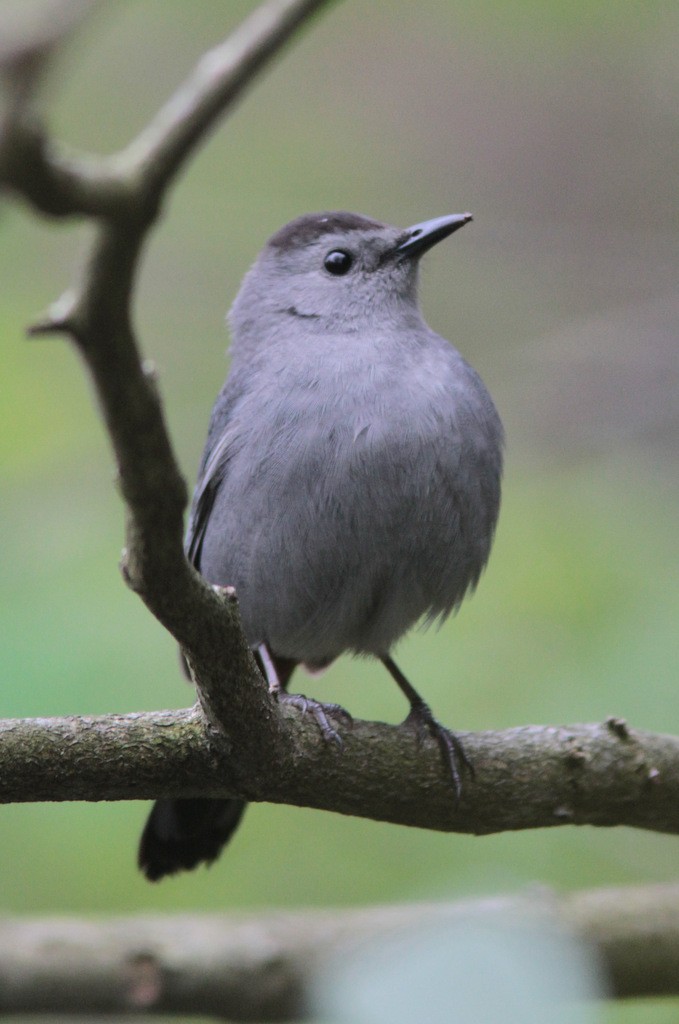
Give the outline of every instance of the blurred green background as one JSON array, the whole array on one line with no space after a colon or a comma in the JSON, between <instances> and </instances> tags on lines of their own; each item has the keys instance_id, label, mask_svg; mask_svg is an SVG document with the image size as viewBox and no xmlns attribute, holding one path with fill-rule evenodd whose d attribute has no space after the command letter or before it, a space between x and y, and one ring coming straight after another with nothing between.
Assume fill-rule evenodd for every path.
<instances>
[{"instance_id":1,"label":"blurred green background","mask_svg":"<svg viewBox=\"0 0 679 1024\"><path fill-rule=\"evenodd\" d=\"M504 502L495 550L478 592L440 632L414 633L398 648L399 661L444 722L460 729L597 720L615 713L639 728L679 732L678 440L679 436L676 152L679 123L679 7L661 2L494 0L376 4L349 0L328 9L259 81L205 145L174 192L146 254L134 312L145 354L157 364L172 434L184 472L193 481L213 400L226 371L224 314L246 269L269 234L301 212L342 207L403 226L450 211L473 210L475 223L426 258L421 298L427 319L479 369L498 403L509 437ZM0 211L1 487L0 623L3 657L0 716L44 716L185 706L192 698L178 670L174 644L123 585L116 567L124 534L111 457L78 357L60 340L25 341L24 328L68 285L81 262L89 232L81 226L38 221L6 202ZM147 807L131 804L3 807L0 849L0 908L15 912L139 911L162 908L241 908L362 903L511 891L535 881L561 888L677 879L679 840L643 832L567 828L481 838L441 835L285 807L253 806L228 852L214 867L151 887L135 871L135 848ZM58 136L85 150L112 152L132 137L194 65L255 4L204 0L131 0L102 5L67 48L43 95L45 110ZM405 704L381 668L345 658L313 685L316 696L341 702L355 715L399 721ZM616 1010L611 1020L676 1020L676 1007L660 1004Z\"/></svg>"}]
</instances>

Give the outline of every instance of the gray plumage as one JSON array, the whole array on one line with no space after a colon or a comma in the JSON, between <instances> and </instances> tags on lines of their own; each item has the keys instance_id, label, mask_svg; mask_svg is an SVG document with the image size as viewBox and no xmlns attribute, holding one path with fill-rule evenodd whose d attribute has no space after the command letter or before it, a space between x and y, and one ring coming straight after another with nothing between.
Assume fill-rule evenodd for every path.
<instances>
[{"instance_id":1,"label":"gray plumage","mask_svg":"<svg viewBox=\"0 0 679 1024\"><path fill-rule=\"evenodd\" d=\"M479 578L488 556L499 505L502 429L492 401L478 375L449 343L426 326L416 303L418 259L392 257L404 231L346 214L302 218L298 235L288 227L270 241L246 277L231 312L231 371L215 407L189 528L190 546L201 572L212 582L235 585L246 635L254 647L264 641L275 654L312 664L325 664L344 652L383 655L418 619L449 615ZM355 261L347 274L334 277L323 268L324 255L336 249L351 252Z\"/></svg>"},{"instance_id":2,"label":"gray plumage","mask_svg":"<svg viewBox=\"0 0 679 1024\"><path fill-rule=\"evenodd\" d=\"M448 616L475 585L487 561L499 509L503 430L495 407L481 379L455 348L425 324L416 301L420 255L469 220L469 215L439 218L403 231L354 214L339 212L303 216L273 235L246 276L230 313L231 369L213 411L187 533L187 553L209 582L236 587L245 633L254 649L264 644L274 658L323 667L344 652L384 657L414 623Z\"/></svg>"}]
</instances>

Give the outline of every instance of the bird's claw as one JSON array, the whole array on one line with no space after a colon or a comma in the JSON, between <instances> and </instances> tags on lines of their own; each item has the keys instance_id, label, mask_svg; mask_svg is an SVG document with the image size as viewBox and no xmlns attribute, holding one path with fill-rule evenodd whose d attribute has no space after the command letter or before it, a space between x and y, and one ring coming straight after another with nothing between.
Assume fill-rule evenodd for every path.
<instances>
[{"instance_id":1,"label":"bird's claw","mask_svg":"<svg viewBox=\"0 0 679 1024\"><path fill-rule=\"evenodd\" d=\"M325 741L333 743L340 748L344 746L343 741L339 733L330 723L328 719L328 714L334 717L343 719L345 724L351 724L353 720L347 711L338 704L325 704L301 694L291 694L284 692L278 692L278 700L282 703L287 703L299 709L303 715L311 714L316 722Z\"/></svg>"},{"instance_id":2,"label":"bird's claw","mask_svg":"<svg viewBox=\"0 0 679 1024\"><path fill-rule=\"evenodd\" d=\"M405 721L407 725L415 728L420 739L425 735L432 736L437 742L448 767L455 791L455 806L459 804L462 792L462 773L466 770L473 779L475 774L473 766L466 753L463 744L456 734L441 724L433 715L428 705L423 702L419 704L413 704Z\"/></svg>"}]
</instances>

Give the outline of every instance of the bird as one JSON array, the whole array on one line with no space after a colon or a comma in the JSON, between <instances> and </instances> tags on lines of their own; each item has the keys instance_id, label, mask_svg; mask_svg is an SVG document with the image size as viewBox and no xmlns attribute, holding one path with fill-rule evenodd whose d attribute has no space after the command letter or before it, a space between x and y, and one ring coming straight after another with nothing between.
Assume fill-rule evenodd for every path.
<instances>
[{"instance_id":1,"label":"bird","mask_svg":"<svg viewBox=\"0 0 679 1024\"><path fill-rule=\"evenodd\" d=\"M327 741L341 743L342 710L286 691L297 665L320 671L344 653L379 658L411 704L406 721L437 738L458 800L463 772L473 769L456 734L442 726L391 657L394 645L413 625L445 620L475 587L487 562L499 514L504 435L498 412L481 378L453 345L426 325L418 304L419 265L423 254L472 220L470 213L441 216L403 229L348 211L330 211L299 216L272 235L245 276L230 312L230 370L213 408L185 537L186 556L210 584L235 587L244 631L272 693L312 714ZM159 799L151 811L140 844L137 864L150 881L214 861L239 825L246 802L237 799Z\"/></svg>"}]
</instances>

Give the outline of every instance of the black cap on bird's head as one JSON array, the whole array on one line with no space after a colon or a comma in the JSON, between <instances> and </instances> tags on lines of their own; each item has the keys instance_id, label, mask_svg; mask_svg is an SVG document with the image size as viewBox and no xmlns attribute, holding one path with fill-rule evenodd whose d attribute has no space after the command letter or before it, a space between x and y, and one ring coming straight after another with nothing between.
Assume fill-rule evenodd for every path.
<instances>
[{"instance_id":1,"label":"black cap on bird's head","mask_svg":"<svg viewBox=\"0 0 679 1024\"><path fill-rule=\"evenodd\" d=\"M343 211L329 212L306 214L297 218L280 228L268 241L268 245L282 251L301 248L320 239L325 235L349 233L355 231L383 230L387 225L361 215Z\"/></svg>"}]
</instances>

